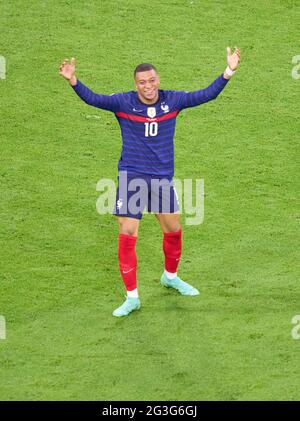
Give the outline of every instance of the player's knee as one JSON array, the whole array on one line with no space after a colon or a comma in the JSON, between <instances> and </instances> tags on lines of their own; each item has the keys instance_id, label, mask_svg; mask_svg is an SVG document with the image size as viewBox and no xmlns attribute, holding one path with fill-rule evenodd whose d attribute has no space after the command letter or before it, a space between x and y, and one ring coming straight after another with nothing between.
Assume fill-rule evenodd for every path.
<instances>
[{"instance_id":1,"label":"player's knee","mask_svg":"<svg viewBox=\"0 0 300 421\"><path fill-rule=\"evenodd\" d=\"M181 226L180 223L173 223L171 224L164 224L163 228L162 226L164 232L169 233L173 233L178 232L181 230Z\"/></svg>"},{"instance_id":2,"label":"player's knee","mask_svg":"<svg viewBox=\"0 0 300 421\"><path fill-rule=\"evenodd\" d=\"M124 218L119 218L119 233L122 234L133 235L137 236L138 232L138 220Z\"/></svg>"},{"instance_id":3,"label":"player's knee","mask_svg":"<svg viewBox=\"0 0 300 421\"><path fill-rule=\"evenodd\" d=\"M179 232L181 228L179 224L178 226L169 227L165 229L165 232L170 233L174 233Z\"/></svg>"}]
</instances>

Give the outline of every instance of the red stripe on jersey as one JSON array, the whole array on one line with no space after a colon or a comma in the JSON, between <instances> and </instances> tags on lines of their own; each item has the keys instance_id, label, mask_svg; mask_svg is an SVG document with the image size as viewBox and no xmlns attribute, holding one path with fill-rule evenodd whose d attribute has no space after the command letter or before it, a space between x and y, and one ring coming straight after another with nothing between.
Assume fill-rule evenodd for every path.
<instances>
[{"instance_id":1,"label":"red stripe on jersey","mask_svg":"<svg viewBox=\"0 0 300 421\"><path fill-rule=\"evenodd\" d=\"M165 114L162 116L156 118L155 120L159 122L160 121L169 120L167 119L175 118L179 112L180 111L176 111L169 113ZM151 120L152 122L152 119Z\"/></svg>"},{"instance_id":2,"label":"red stripe on jersey","mask_svg":"<svg viewBox=\"0 0 300 421\"><path fill-rule=\"evenodd\" d=\"M175 112L168 113L162 116L155 118L148 118L146 117L129 114L122 112L117 112L116 115L118 117L127 119L132 121L143 122L157 122L167 120L176 117L179 112L180 111L173 111Z\"/></svg>"}]
</instances>

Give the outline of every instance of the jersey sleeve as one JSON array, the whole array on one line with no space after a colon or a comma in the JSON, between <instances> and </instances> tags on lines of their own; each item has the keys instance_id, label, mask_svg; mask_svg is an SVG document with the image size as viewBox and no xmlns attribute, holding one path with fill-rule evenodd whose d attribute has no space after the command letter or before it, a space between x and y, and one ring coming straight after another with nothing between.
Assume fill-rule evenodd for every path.
<instances>
[{"instance_id":1,"label":"jersey sleeve","mask_svg":"<svg viewBox=\"0 0 300 421\"><path fill-rule=\"evenodd\" d=\"M178 91L178 101L177 106L179 110L187 108L192 107L205 103L214 99L219 95L224 88L229 80L224 78L223 73L207 87L207 88L195 91L190 92Z\"/></svg>"},{"instance_id":2,"label":"jersey sleeve","mask_svg":"<svg viewBox=\"0 0 300 421\"><path fill-rule=\"evenodd\" d=\"M120 110L122 93L118 93L110 95L98 94L95 93L77 79L77 84L71 87L76 93L83 101L89 105L105 110L116 112Z\"/></svg>"}]
</instances>

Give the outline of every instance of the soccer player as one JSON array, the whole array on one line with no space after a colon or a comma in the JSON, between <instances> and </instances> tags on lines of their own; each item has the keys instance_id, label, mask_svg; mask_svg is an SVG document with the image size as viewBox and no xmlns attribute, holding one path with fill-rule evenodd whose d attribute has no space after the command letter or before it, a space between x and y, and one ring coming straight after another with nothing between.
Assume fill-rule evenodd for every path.
<instances>
[{"instance_id":1,"label":"soccer player","mask_svg":"<svg viewBox=\"0 0 300 421\"><path fill-rule=\"evenodd\" d=\"M159 89L160 77L155 67L148 63L138 65L134 71L134 82L137 90L109 95L95 94L75 76L76 59L66 59L61 63L59 72L69 83L78 96L89 105L114 113L120 125L122 136L122 151L118 166L119 174L118 178L119 182L114 213L118 217L119 231L118 248L119 268L127 293L126 301L113 312L113 316L122 317L140 308L136 277L137 267L136 247L139 225L145 207L156 216L163 232L163 250L165 258L165 269L161 277L161 285L173 288L183 295L193 296L200 294L197 289L180 279L177 273L182 247L182 231L180 221L179 206L172 179L174 174L174 136L176 117L181 110L199 105L215 99L226 85L238 66L240 59L240 50L235 48L234 53L227 47L227 66L224 72L213 81L207 88L191 92Z\"/></svg>"}]
</instances>

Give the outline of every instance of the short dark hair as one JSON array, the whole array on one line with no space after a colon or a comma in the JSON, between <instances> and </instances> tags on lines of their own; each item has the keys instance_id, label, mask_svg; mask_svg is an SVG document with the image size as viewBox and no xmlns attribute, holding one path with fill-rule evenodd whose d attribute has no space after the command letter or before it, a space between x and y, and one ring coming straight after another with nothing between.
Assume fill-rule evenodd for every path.
<instances>
[{"instance_id":1,"label":"short dark hair","mask_svg":"<svg viewBox=\"0 0 300 421\"><path fill-rule=\"evenodd\" d=\"M140 64L135 68L134 73L134 78L136 75L136 73L141 72L152 70L155 70L157 73L157 70L154 65L153 65L149 63L143 63L141 64Z\"/></svg>"}]
</instances>

